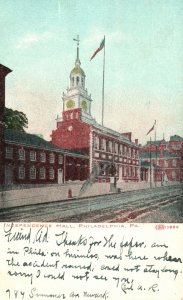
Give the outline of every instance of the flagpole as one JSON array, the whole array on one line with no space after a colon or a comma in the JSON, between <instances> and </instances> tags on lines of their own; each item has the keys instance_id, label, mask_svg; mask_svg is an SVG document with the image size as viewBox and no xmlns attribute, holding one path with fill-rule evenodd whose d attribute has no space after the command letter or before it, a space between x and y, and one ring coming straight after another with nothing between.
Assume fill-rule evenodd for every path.
<instances>
[{"instance_id":1,"label":"flagpole","mask_svg":"<svg viewBox=\"0 0 183 300\"><path fill-rule=\"evenodd\" d=\"M102 91L102 125L103 127L104 115L104 86L105 72L105 35L104 38L104 48L103 63L103 76Z\"/></svg>"},{"instance_id":2,"label":"flagpole","mask_svg":"<svg viewBox=\"0 0 183 300\"><path fill-rule=\"evenodd\" d=\"M150 154L149 152L150 156L150 190L152 187L152 174L151 161L151 136L150 139Z\"/></svg>"},{"instance_id":3,"label":"flagpole","mask_svg":"<svg viewBox=\"0 0 183 300\"><path fill-rule=\"evenodd\" d=\"M156 138L156 122L155 125L155 140L156 154L156 163L155 176L155 185L156 187L157 179L157 151Z\"/></svg>"}]
</instances>

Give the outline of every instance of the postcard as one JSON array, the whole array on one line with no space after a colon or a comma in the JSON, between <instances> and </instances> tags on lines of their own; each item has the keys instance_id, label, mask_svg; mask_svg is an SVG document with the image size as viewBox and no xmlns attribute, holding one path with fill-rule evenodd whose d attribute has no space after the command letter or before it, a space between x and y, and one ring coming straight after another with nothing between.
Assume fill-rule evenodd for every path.
<instances>
[{"instance_id":1,"label":"postcard","mask_svg":"<svg viewBox=\"0 0 183 300\"><path fill-rule=\"evenodd\" d=\"M0 32L0 220L0 231L2 243L2 259L0 263L3 281L0 290L3 299L31 299L36 298L77 299L139 299L154 300L163 298L181 300L183 296L181 284L182 276L183 173L182 80L182 1L127 0L103 1L47 0L29 1L14 0L0 1L1 21Z\"/></svg>"}]
</instances>

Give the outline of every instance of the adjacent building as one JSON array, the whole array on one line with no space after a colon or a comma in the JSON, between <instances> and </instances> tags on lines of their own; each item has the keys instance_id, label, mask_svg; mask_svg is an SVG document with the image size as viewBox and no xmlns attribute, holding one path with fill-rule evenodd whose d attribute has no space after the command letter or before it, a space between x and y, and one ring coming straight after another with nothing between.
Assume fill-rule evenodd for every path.
<instances>
[{"instance_id":1,"label":"adjacent building","mask_svg":"<svg viewBox=\"0 0 183 300\"><path fill-rule=\"evenodd\" d=\"M0 65L0 185L4 184L4 179L5 181L4 175L5 177L4 170L5 172L4 167L5 151L4 138L4 126L3 122L5 110L5 79L7 75L11 72L11 70L5 66L1 64Z\"/></svg>"},{"instance_id":2,"label":"adjacent building","mask_svg":"<svg viewBox=\"0 0 183 300\"><path fill-rule=\"evenodd\" d=\"M78 152L78 153L57 147L35 135L22 132L18 132L6 129L4 134L5 150L5 185L10 185L14 184L23 185L48 184L57 183L61 184L69 180L83 180L87 178L88 172L88 164L89 160L88 157Z\"/></svg>"},{"instance_id":3,"label":"adjacent building","mask_svg":"<svg viewBox=\"0 0 183 300\"><path fill-rule=\"evenodd\" d=\"M146 145L142 147L140 151L141 163L141 180L149 180L150 173L150 169L147 164L151 162L153 171L152 180L155 181L183 181L183 138L179 136L175 135L171 136L169 141L166 141L163 139L159 141L148 141Z\"/></svg>"}]
</instances>

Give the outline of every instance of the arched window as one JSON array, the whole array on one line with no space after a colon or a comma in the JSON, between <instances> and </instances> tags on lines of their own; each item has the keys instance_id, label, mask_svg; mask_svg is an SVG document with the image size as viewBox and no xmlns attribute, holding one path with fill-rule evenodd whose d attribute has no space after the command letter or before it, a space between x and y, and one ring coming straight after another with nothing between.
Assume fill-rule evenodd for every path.
<instances>
[{"instance_id":1,"label":"arched window","mask_svg":"<svg viewBox=\"0 0 183 300\"><path fill-rule=\"evenodd\" d=\"M74 77L72 77L72 86L74 86Z\"/></svg>"},{"instance_id":2,"label":"arched window","mask_svg":"<svg viewBox=\"0 0 183 300\"><path fill-rule=\"evenodd\" d=\"M79 75L78 77L77 75L76 80L77 86L79 83Z\"/></svg>"},{"instance_id":3,"label":"arched window","mask_svg":"<svg viewBox=\"0 0 183 300\"><path fill-rule=\"evenodd\" d=\"M49 161L50 163L54 163L55 161L55 157L54 153L50 153L49 156Z\"/></svg>"},{"instance_id":4,"label":"arched window","mask_svg":"<svg viewBox=\"0 0 183 300\"><path fill-rule=\"evenodd\" d=\"M30 179L36 179L36 169L33 165L30 169L29 175L30 177Z\"/></svg>"},{"instance_id":5,"label":"arched window","mask_svg":"<svg viewBox=\"0 0 183 300\"><path fill-rule=\"evenodd\" d=\"M39 173L39 178L41 179L45 179L45 167L41 167Z\"/></svg>"},{"instance_id":6,"label":"arched window","mask_svg":"<svg viewBox=\"0 0 183 300\"><path fill-rule=\"evenodd\" d=\"M49 171L49 179L54 179L55 172L53 168L50 168Z\"/></svg>"}]
</instances>

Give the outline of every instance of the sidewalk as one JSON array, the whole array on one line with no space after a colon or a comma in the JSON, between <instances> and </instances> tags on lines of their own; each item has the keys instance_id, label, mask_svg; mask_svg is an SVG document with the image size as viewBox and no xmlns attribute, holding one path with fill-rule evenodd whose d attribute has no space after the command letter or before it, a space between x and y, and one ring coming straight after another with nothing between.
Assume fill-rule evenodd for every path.
<instances>
[{"instance_id":1,"label":"sidewalk","mask_svg":"<svg viewBox=\"0 0 183 300\"><path fill-rule=\"evenodd\" d=\"M61 185L57 185L31 188L11 190L7 191L0 192L0 209L5 208L12 207L16 207L24 205L28 205L40 203L53 202L62 200L66 200L70 198L83 197L98 196L96 195L110 194L110 183L95 183L88 187L86 191L80 194L80 190L84 182L69 182ZM117 186L122 192L131 191L129 190L148 189L149 187L149 182L118 182ZM156 187L161 186L159 182ZM171 185L178 183L171 183Z\"/></svg>"}]
</instances>

